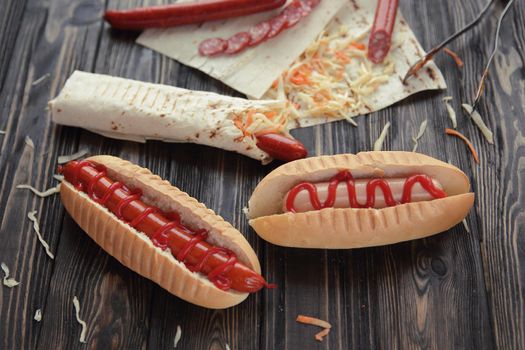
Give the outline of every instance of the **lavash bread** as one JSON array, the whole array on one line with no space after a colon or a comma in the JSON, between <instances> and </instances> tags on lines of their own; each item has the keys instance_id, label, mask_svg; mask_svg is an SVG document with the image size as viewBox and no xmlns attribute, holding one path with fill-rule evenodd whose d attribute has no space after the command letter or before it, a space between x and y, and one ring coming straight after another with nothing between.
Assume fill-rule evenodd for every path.
<instances>
[{"instance_id":1,"label":"lavash bread","mask_svg":"<svg viewBox=\"0 0 525 350\"><path fill-rule=\"evenodd\" d=\"M107 209L97 204L84 193L76 190L69 182L63 181L61 188L61 199L66 209L83 230L108 253L130 269L155 282L171 293L191 303L213 309L221 309L233 306L243 301L249 295L231 290L227 291L220 290L202 274L191 272L168 251L163 251L154 245L146 235L137 231L119 219ZM143 193L142 201L149 205L153 205L166 212L178 212L183 223L195 230L204 229L209 233L207 241L212 244L227 248L236 253L239 261L260 274L260 264L254 251L241 233L203 204L146 169L112 156L94 156L86 160L107 166L108 177L122 182L131 189L140 188Z\"/></svg>"},{"instance_id":2,"label":"lavash bread","mask_svg":"<svg viewBox=\"0 0 525 350\"><path fill-rule=\"evenodd\" d=\"M260 237L274 244L289 247L340 249L385 245L429 236L447 230L461 221L467 214L474 202L474 194L469 192L470 184L466 175L459 169L449 164L421 154L410 152L363 152L356 155L346 154L308 158L288 163L274 170L259 183L249 201L249 222ZM342 170L350 170L354 178L376 178L403 177L418 173L425 174L437 180L447 194L446 198L429 201L403 204L381 209L331 208L301 213L282 213L282 202L287 192L298 183L305 182L313 183L326 181Z\"/></svg>"}]
</instances>

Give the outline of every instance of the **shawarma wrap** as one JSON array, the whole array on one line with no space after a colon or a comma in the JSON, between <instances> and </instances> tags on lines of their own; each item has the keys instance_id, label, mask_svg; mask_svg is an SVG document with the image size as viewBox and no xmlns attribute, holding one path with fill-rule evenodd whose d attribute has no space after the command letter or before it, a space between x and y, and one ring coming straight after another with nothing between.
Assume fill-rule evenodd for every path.
<instances>
[{"instance_id":1,"label":"shawarma wrap","mask_svg":"<svg viewBox=\"0 0 525 350\"><path fill-rule=\"evenodd\" d=\"M180 88L90 73L75 71L67 81L59 96L49 102L52 119L55 123L87 129L107 137L142 142L149 140L160 140L168 142L191 142L234 151L266 163L271 160L270 155L257 147L254 134L268 131L289 135L285 124L286 102L271 100L249 100L216 94L209 92L192 91Z\"/></svg>"}]
</instances>

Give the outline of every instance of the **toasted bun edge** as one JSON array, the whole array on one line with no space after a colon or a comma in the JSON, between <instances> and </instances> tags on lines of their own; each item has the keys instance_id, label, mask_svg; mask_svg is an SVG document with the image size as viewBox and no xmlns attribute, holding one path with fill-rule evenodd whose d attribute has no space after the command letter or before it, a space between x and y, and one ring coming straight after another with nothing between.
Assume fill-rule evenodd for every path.
<instances>
[{"instance_id":1,"label":"toasted bun edge","mask_svg":"<svg viewBox=\"0 0 525 350\"><path fill-rule=\"evenodd\" d=\"M250 224L261 238L276 245L288 247L307 248L342 249L387 245L405 241L427 237L447 230L463 220L473 205L474 201L474 193L466 193L435 200L403 204L381 209L330 208L302 213L288 213L265 216L249 220Z\"/></svg>"},{"instance_id":2,"label":"toasted bun edge","mask_svg":"<svg viewBox=\"0 0 525 350\"><path fill-rule=\"evenodd\" d=\"M175 259L169 251L163 251L152 243L149 238L120 220L112 213L89 198L85 193L78 191L67 181L63 181L61 185L61 198L65 208L79 226L104 250L124 265L132 270L156 283L169 292L187 301L200 306L215 309L224 309L238 304L248 297L248 293L240 293L233 291L223 291L216 287L205 276L190 271L180 262Z\"/></svg>"}]
</instances>

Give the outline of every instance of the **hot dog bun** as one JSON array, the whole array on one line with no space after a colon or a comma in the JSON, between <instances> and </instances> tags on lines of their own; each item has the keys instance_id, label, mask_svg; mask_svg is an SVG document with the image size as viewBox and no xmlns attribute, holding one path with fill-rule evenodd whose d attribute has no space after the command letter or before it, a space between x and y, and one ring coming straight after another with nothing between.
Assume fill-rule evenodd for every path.
<instances>
[{"instance_id":1,"label":"hot dog bun","mask_svg":"<svg viewBox=\"0 0 525 350\"><path fill-rule=\"evenodd\" d=\"M224 291L218 288L203 275L189 271L184 264L178 261L168 252L154 246L150 239L119 219L112 213L89 198L85 193L78 191L68 181L63 181L61 188L61 199L67 211L85 232L108 253L130 269L155 282L171 293L191 303L213 309L220 309L233 306L241 302L247 297L249 293L240 293L232 290ZM206 229L209 235L207 240L211 243L232 250L241 262L260 274L260 265L255 253L243 235L222 218L190 196L146 169L116 157L108 156L95 156L86 159L105 166L110 177L125 184L132 189L140 188L143 193L142 200L149 205L153 205L166 212L178 212L181 220L194 229Z\"/></svg>"},{"instance_id":2,"label":"hot dog bun","mask_svg":"<svg viewBox=\"0 0 525 350\"><path fill-rule=\"evenodd\" d=\"M260 237L274 244L289 247L340 249L385 245L429 236L447 230L461 221L467 214L474 202L474 194L469 192L470 184L466 175L459 169L449 164L424 155L411 152L363 152L356 155L350 154L316 157L294 161L281 166L270 173L258 184L249 201L249 222ZM350 170L354 178L376 178L401 177L419 173L428 175L440 182L448 197L429 201L402 204L382 209L327 208L303 213L282 213L282 202L285 195L292 187L302 182L317 182L326 181L342 170Z\"/></svg>"}]
</instances>

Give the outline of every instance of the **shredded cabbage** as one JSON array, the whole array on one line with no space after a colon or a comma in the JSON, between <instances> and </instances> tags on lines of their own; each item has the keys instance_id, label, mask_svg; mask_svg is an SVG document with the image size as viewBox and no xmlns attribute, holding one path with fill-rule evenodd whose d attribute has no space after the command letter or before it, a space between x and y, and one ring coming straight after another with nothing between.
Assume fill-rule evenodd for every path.
<instances>
[{"instance_id":1,"label":"shredded cabbage","mask_svg":"<svg viewBox=\"0 0 525 350\"><path fill-rule=\"evenodd\" d=\"M79 301L77 296L74 296L73 301L74 306L75 310L75 314L77 322L81 325L82 328L80 337L79 341L82 343L86 343L87 326L86 322L80 319L80 306Z\"/></svg>"},{"instance_id":2,"label":"shredded cabbage","mask_svg":"<svg viewBox=\"0 0 525 350\"><path fill-rule=\"evenodd\" d=\"M413 137L414 146L413 147L412 152L416 152L416 151L418 147L418 142L424 134L426 130L428 121L429 120L425 119L420 126L418 134L417 133L416 137Z\"/></svg>"},{"instance_id":3,"label":"shredded cabbage","mask_svg":"<svg viewBox=\"0 0 525 350\"><path fill-rule=\"evenodd\" d=\"M373 151L381 151L383 146L384 140L386 137L388 130L390 127L391 123L389 122L387 122L384 127L379 137L375 142L373 147Z\"/></svg>"},{"instance_id":4,"label":"shredded cabbage","mask_svg":"<svg viewBox=\"0 0 525 350\"><path fill-rule=\"evenodd\" d=\"M322 32L319 36L276 82L268 93L268 97L279 99L285 98L298 113L289 113L294 120L304 117L310 117L345 119L355 125L349 115L365 108L367 104L366 98L377 90L379 86L387 82L394 71L394 63L388 60L382 64L374 65L367 59L365 41L368 31L357 37L350 37L347 26L341 26L334 33Z\"/></svg>"},{"instance_id":5,"label":"shredded cabbage","mask_svg":"<svg viewBox=\"0 0 525 350\"><path fill-rule=\"evenodd\" d=\"M472 106L468 104L462 104L463 109L467 112L476 125L481 131L484 136L490 144L494 143L492 130L490 130L481 117L481 115L475 110L474 110Z\"/></svg>"}]
</instances>

